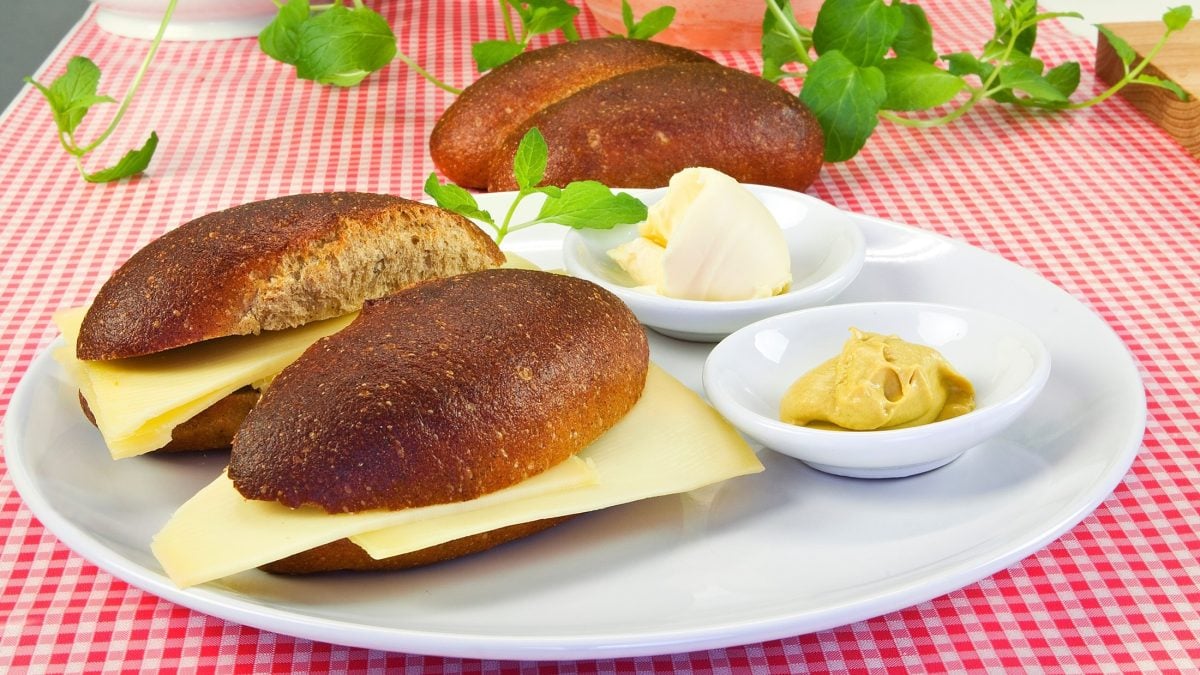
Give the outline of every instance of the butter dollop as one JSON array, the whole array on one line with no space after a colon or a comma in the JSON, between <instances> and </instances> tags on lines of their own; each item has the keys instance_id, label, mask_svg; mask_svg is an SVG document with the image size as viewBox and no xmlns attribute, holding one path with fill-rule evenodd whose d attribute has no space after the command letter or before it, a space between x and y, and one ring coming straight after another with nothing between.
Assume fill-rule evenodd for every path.
<instances>
[{"instance_id":1,"label":"butter dollop","mask_svg":"<svg viewBox=\"0 0 1200 675\"><path fill-rule=\"evenodd\" d=\"M926 346L907 342L897 337L851 329L851 337L844 345L841 353L799 378L786 392L780 406L781 421L797 425L862 431L917 426L961 415L974 410L974 391L970 382L954 369L938 351Z\"/></svg>"},{"instance_id":2,"label":"butter dollop","mask_svg":"<svg viewBox=\"0 0 1200 675\"><path fill-rule=\"evenodd\" d=\"M726 301L769 297L784 292L792 281L789 251L781 228L769 210L752 193L730 176L710 168L695 167L685 169L672 176L664 198L649 208L647 220L639 226L639 237L608 251L608 255L622 267L643 290L678 299Z\"/></svg>"}]
</instances>

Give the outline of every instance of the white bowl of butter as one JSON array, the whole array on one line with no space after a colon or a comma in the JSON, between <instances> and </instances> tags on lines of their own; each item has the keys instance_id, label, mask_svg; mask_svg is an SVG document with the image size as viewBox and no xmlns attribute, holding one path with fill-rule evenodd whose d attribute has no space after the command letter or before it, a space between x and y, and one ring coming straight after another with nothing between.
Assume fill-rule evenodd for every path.
<instances>
[{"instance_id":1,"label":"white bowl of butter","mask_svg":"<svg viewBox=\"0 0 1200 675\"><path fill-rule=\"evenodd\" d=\"M1005 429L1032 405L1050 376L1050 354L1035 333L1020 323L979 310L916 302L879 302L835 305L808 309L772 317L734 332L713 349L704 366L704 391L716 409L742 432L771 449L795 457L823 472L858 478L895 478L917 474L943 466ZM974 409L958 416L908 427L855 431L823 426L801 426L781 421L781 404L794 383L832 358L840 358L853 329L889 336L934 350L974 387ZM889 362L858 373L894 372L904 366ZM855 386L845 375L855 372L847 365L838 374L835 386ZM829 394L830 405L841 397Z\"/></svg>"},{"instance_id":2,"label":"white bowl of butter","mask_svg":"<svg viewBox=\"0 0 1200 675\"><path fill-rule=\"evenodd\" d=\"M828 302L852 282L864 263L865 241L851 217L824 202L795 191L766 186L734 184L737 192L722 187L702 195L685 224L675 226L665 256L675 275L660 275L656 283L633 277L609 252L626 250L632 258L648 252L653 260L643 265L645 269L661 265L662 250L644 241L642 224L619 226L610 230L571 230L564 240L564 265L570 274L595 282L622 298L644 325L666 335L687 340L713 342L746 325L769 316ZM655 207L667 194L668 187L636 193L651 209L653 223ZM781 261L789 268L781 279L779 268ZM677 191L678 174L669 189Z\"/></svg>"}]
</instances>

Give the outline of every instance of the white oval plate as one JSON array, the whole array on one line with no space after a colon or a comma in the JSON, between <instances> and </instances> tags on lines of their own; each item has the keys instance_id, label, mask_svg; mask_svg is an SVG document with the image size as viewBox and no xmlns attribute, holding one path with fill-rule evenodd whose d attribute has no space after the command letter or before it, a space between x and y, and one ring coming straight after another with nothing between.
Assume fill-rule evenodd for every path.
<instances>
[{"instance_id":1,"label":"white oval plate","mask_svg":"<svg viewBox=\"0 0 1200 675\"><path fill-rule=\"evenodd\" d=\"M579 659L661 654L749 643L826 629L897 610L949 592L996 572L1045 546L1088 515L1123 478L1140 445L1145 425L1144 391L1130 354L1106 324L1075 299L1034 274L993 255L920 230L855 215L869 246L864 269L839 301L913 300L979 307L1037 327L1055 365L1039 404L1005 432L942 469L903 480L863 481L826 475L776 453L760 452L767 471L688 495L660 498L579 517L547 532L480 555L410 572L288 578L252 571L183 592L168 583L147 544L175 508L221 471L227 456L145 457L113 462L78 409L74 391L47 352L38 356L14 393L5 427L6 460L15 485L37 518L77 553L133 585L185 606L246 625L325 642L416 653L498 659ZM692 389L701 390L701 367L711 345L679 342L651 333L652 356ZM511 235L507 247L546 267L561 265L562 229L546 225ZM502 214L511 195L481 196L483 207Z\"/></svg>"}]
</instances>

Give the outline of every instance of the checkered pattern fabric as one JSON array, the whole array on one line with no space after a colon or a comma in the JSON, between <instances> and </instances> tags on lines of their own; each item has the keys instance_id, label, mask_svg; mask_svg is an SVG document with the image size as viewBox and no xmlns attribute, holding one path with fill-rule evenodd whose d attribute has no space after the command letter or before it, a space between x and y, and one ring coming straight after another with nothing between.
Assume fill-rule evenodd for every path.
<instances>
[{"instance_id":1,"label":"checkered pattern fabric","mask_svg":"<svg viewBox=\"0 0 1200 675\"><path fill-rule=\"evenodd\" d=\"M1128 105L1116 98L1101 106L1069 114L1043 114L985 104L952 126L917 131L885 124L855 160L827 167L809 192L840 207L933 230L1003 256L1044 276L1098 312L1128 345L1146 383L1149 418L1143 446L1128 476L1097 510L1057 541L1000 573L929 602L841 628L758 644L687 654L592 662L542 664L460 660L380 652L308 641L228 623L175 605L119 581L71 552L33 518L0 468L0 671L111 672L131 670L278 671L415 669L420 671L485 672L843 671L864 669L1108 672L1194 670L1200 662L1200 512L1200 271L1200 164ZM324 88L295 78L291 70L262 56L253 40L164 44L123 124L94 161L109 164L154 128L163 139L147 177L105 185L86 185L57 144L50 114L35 91L27 87L0 118L0 414L33 357L53 340L52 310L84 303L129 254L166 230L206 211L290 192L348 189L420 196L422 178L434 169L425 144L433 122L452 99L397 62L353 89ZM468 45L503 34L496 2L457 0L450 2L376 2L399 36L400 49L449 81L463 86L475 78ZM75 54L89 55L103 67L102 92L125 92L147 44L102 33L88 13L37 74L51 81ZM986 1L926 0L941 52L979 48L991 31ZM1072 58L1084 64L1081 92L1099 92L1091 67L1093 47L1052 24L1041 31L1040 54L1049 64ZM757 72L756 54L716 52L714 58ZM106 119L87 121L80 136L91 139ZM585 11L581 23L585 36L600 33Z\"/></svg>"}]
</instances>

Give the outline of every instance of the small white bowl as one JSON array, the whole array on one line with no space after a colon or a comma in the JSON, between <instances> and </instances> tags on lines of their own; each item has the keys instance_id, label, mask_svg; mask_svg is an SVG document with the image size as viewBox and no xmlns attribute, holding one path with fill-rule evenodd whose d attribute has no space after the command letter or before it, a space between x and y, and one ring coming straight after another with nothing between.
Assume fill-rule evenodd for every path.
<instances>
[{"instance_id":1,"label":"small white bowl","mask_svg":"<svg viewBox=\"0 0 1200 675\"><path fill-rule=\"evenodd\" d=\"M797 458L816 469L838 475L862 478L893 478L917 474L943 466L1005 428L1029 408L1047 382L1051 356L1036 334L1017 322L978 310L923 303L882 302L835 305L798 311L757 322L730 335L711 351L703 370L704 390L715 408L742 432L771 449ZM844 431L807 428L779 421L779 405L786 390L796 379L840 352L851 328L891 335L938 350L975 387L976 409L965 415L921 426L881 431Z\"/></svg>"},{"instance_id":2,"label":"small white bowl","mask_svg":"<svg viewBox=\"0 0 1200 675\"><path fill-rule=\"evenodd\" d=\"M655 295L634 289L637 284L607 255L607 251L638 236L637 225L619 226L610 230L572 230L566 234L563 251L565 268L570 274L597 283L620 297L646 326L669 336L692 341L715 342L737 329L769 316L825 303L846 288L861 270L865 256L865 241L859 229L847 214L821 201L798 192L768 186L746 185L748 189L769 209L783 230L791 258L793 282L788 292L769 298L738 301L683 300ZM666 188L639 193L638 198L649 205L661 200Z\"/></svg>"}]
</instances>

